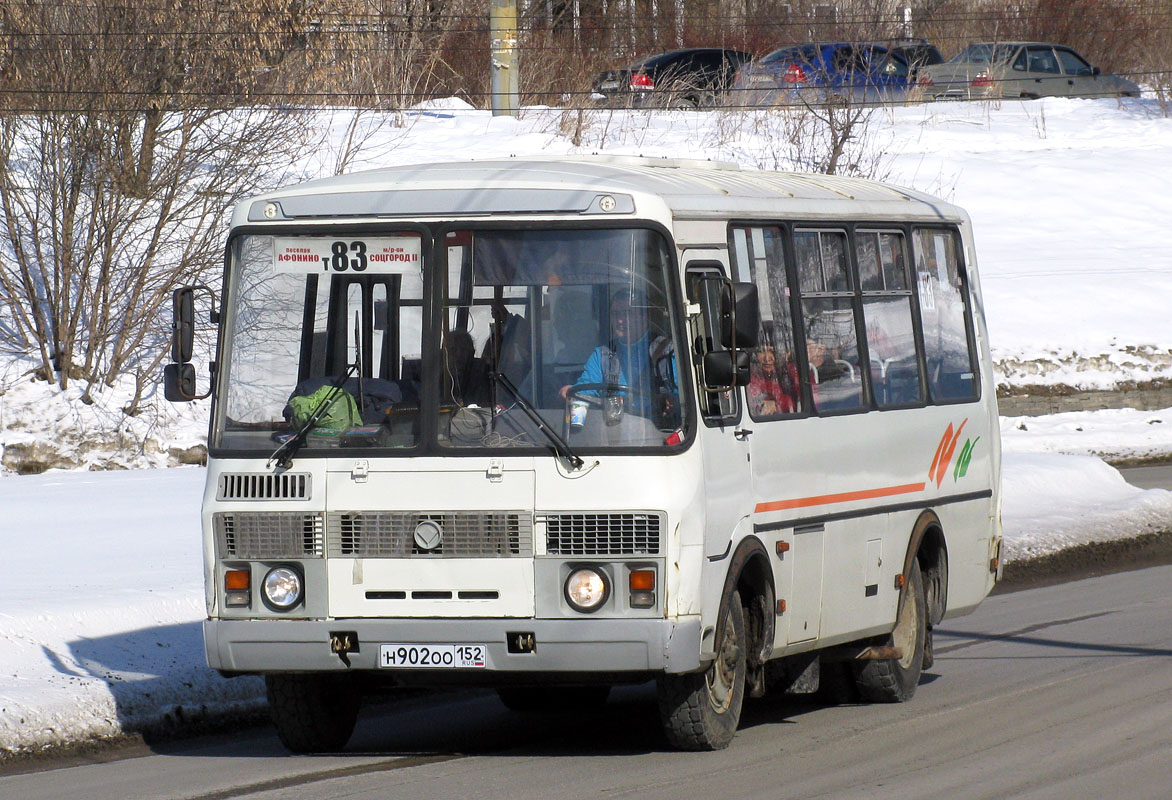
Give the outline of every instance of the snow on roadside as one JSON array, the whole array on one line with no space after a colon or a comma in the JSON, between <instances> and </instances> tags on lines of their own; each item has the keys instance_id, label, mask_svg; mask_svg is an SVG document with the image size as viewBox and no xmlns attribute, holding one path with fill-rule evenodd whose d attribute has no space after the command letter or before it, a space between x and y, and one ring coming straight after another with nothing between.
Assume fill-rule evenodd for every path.
<instances>
[{"instance_id":1,"label":"snow on roadside","mask_svg":"<svg viewBox=\"0 0 1172 800\"><path fill-rule=\"evenodd\" d=\"M55 472L34 476L0 478L0 544L4 552L4 581L0 582L0 751L42 747L179 722L240 705L260 705L264 687L257 678L223 679L204 662L201 621L205 616L199 512L206 469L191 467L167 470Z\"/></svg>"},{"instance_id":2,"label":"snow on roadside","mask_svg":"<svg viewBox=\"0 0 1172 800\"><path fill-rule=\"evenodd\" d=\"M1160 489L1143 490L1128 484L1120 473L1097 457L1048 453L1007 453L1004 458L1002 480L1003 555L1006 563L1026 561L1082 544L1125 539L1145 534L1172 530L1172 492Z\"/></svg>"}]
</instances>

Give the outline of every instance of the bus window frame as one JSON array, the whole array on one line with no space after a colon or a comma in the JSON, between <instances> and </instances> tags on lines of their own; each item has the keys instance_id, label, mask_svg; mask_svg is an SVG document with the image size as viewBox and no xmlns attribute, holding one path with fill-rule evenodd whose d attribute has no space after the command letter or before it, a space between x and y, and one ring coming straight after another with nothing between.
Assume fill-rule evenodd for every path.
<instances>
[{"instance_id":1,"label":"bus window frame","mask_svg":"<svg viewBox=\"0 0 1172 800\"><path fill-rule=\"evenodd\" d=\"M681 404L686 404L700 418L697 396L691 377L691 364L684 362L683 350L688 342L683 309L683 290L675 238L667 227L655 221L642 219L604 220L582 222L563 220L477 220L445 220L431 226L435 242L443 242L450 232L510 230L519 231L575 230L647 230L659 234L663 239L668 258L665 280L669 318L674 338L682 347L676 350L677 368L677 386ZM442 456L454 455L483 457L487 455L552 456L547 446L541 444L530 447L493 448L468 446L454 447L440 445L437 435L438 415L427 414L428 424L433 427L421 455ZM685 427L683 438L678 445L647 446L575 447L575 451L583 455L624 456L655 456L678 455L690 449L697 435L697 424ZM424 333L438 343L447 307L448 247L436 247L433 295L438 300L430 305L434 312L433 328ZM439 345L434 348L425 347L425 359L429 356L434 359L432 378L421 388L436 392L431 408L438 408L442 380L439 374ZM427 403L426 396L421 390L421 403Z\"/></svg>"},{"instance_id":2,"label":"bus window frame","mask_svg":"<svg viewBox=\"0 0 1172 800\"><path fill-rule=\"evenodd\" d=\"M789 307L795 361L798 372L798 388L801 405L799 411L757 416L753 414L746 387L742 403L752 421L760 423L814 416L811 392L808 381L801 380L801 376L808 373L808 356L805 347L799 347L798 342L805 342L804 325L801 318L797 295L793 288L797 284L796 263L793 246L792 233L785 222L732 219L727 228L730 266L737 280L755 282L751 264L741 265L737 259L737 250L734 231L739 228L749 231L754 228L776 228L780 234L787 295L785 299ZM770 297L771 309L774 298Z\"/></svg>"},{"instance_id":3,"label":"bus window frame","mask_svg":"<svg viewBox=\"0 0 1172 800\"><path fill-rule=\"evenodd\" d=\"M228 364L226 332L233 317L228 291L235 276L232 264L240 241L247 236L269 236L389 235L400 231L420 234L425 301L422 305L420 407L438 409L442 388L439 342L443 315L447 300L447 247L438 246L451 231L510 230L649 230L662 237L667 255L665 287L668 298L668 313L677 347L677 385L681 403L692 409L698 421L702 417L692 376L691 354L683 306L683 290L677 246L672 231L659 222L646 219L578 220L464 220L372 222L349 223L346 217L330 217L328 221L292 225L246 224L233 229L225 245L225 267L221 285L221 322L217 332L216 355L218 364ZM341 447L323 451L303 451L298 458L357 458L476 457L509 455L554 457L546 446L498 448L476 447L443 447L438 440L438 417L420 412L418 441L411 447L378 449ZM679 444L656 446L620 446L600 448L578 448L583 455L630 456L672 456L689 451L697 436L698 424L686 426ZM208 430L209 454L217 458L255 458L258 451L235 448L210 447L225 391L228 370L217 370ZM426 302L429 292L434 301Z\"/></svg>"},{"instance_id":4,"label":"bus window frame","mask_svg":"<svg viewBox=\"0 0 1172 800\"><path fill-rule=\"evenodd\" d=\"M959 225L911 222L908 226L913 249L911 253L912 279L918 282L918 275L915 268L916 248L915 236L918 230L947 231L952 235L961 294L964 304L965 335L970 369L973 376L974 395L966 398L939 400L933 397L927 375L926 352L922 328L922 316L919 312L919 290L913 291L917 312L917 321L920 326L920 345L923 349L925 360L924 380L926 385L925 404L937 406L961 405L981 402L984 394L983 377L980 367L979 344L976 337L975 314L975 302L964 250L963 236Z\"/></svg>"},{"instance_id":5,"label":"bus window frame","mask_svg":"<svg viewBox=\"0 0 1172 800\"><path fill-rule=\"evenodd\" d=\"M983 395L979 347L976 337L975 300L964 254L963 235L960 224L928 221L853 218L841 220L767 219L734 217L728 220L727 237L731 272L740 280L752 280L751 265L740 265L736 255L734 228L778 228L781 232L795 343L806 341L806 320L801 308L802 295L797 268L795 234L800 231L839 231L846 235L848 278L853 289L850 293L861 365L871 363L863 300L866 296L882 296L884 292L864 291L861 286L858 262L858 233L899 233L904 241L911 301L912 325L921 389L921 400L912 403L880 406L875 397L869 370L862 369L864 400L858 407L839 410L819 410L813 402L808 360L804 347L795 347L804 411L758 418L749 415L756 423L812 417L837 417L877 411L884 412L918 408L980 403ZM933 395L928 377L926 348L916 266L917 234L921 230L951 233L963 301L966 344L975 390L973 397L955 399L937 399ZM740 402L747 409L747 397Z\"/></svg>"}]
</instances>

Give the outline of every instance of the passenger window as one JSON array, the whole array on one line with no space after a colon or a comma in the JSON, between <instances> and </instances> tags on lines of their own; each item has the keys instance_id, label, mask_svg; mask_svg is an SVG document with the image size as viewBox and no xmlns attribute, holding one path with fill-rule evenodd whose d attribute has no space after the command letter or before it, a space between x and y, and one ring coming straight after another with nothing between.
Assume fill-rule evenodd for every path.
<instances>
[{"instance_id":1,"label":"passenger window","mask_svg":"<svg viewBox=\"0 0 1172 800\"><path fill-rule=\"evenodd\" d=\"M1028 52L1028 71L1033 72L1056 74L1060 72L1058 63L1051 49L1047 48L1030 48Z\"/></svg>"},{"instance_id":2,"label":"passenger window","mask_svg":"<svg viewBox=\"0 0 1172 800\"><path fill-rule=\"evenodd\" d=\"M906 249L902 234L895 232L858 231L855 237L858 266L863 296L863 307L873 390L877 405L882 408L923 403L920 362L916 350Z\"/></svg>"},{"instance_id":3,"label":"passenger window","mask_svg":"<svg viewBox=\"0 0 1172 800\"><path fill-rule=\"evenodd\" d=\"M953 231L921 228L914 232L917 284L923 332L929 396L933 402L951 402L975 399L979 393L976 368L976 361L969 324L971 313L963 267L960 263L956 235Z\"/></svg>"},{"instance_id":4,"label":"passenger window","mask_svg":"<svg viewBox=\"0 0 1172 800\"><path fill-rule=\"evenodd\" d=\"M864 399L862 374L859 362L858 340L854 313L854 293L849 278L845 233L838 231L795 231L794 239L801 294L800 306L805 330L813 404L819 412L857 409L861 407Z\"/></svg>"},{"instance_id":5,"label":"passenger window","mask_svg":"<svg viewBox=\"0 0 1172 800\"><path fill-rule=\"evenodd\" d=\"M750 415L755 420L771 419L804 411L800 388L798 360L795 350L790 295L785 267L782 233L779 227L733 228L733 253L739 277L748 274L757 287L761 321L758 347L752 354L749 385L746 392Z\"/></svg>"}]
</instances>

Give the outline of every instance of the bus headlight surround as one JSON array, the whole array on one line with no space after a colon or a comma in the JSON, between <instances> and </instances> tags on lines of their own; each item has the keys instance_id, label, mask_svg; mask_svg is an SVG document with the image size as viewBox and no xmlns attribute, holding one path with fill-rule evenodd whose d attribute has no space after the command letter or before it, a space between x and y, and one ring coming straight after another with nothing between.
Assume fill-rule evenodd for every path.
<instances>
[{"instance_id":1,"label":"bus headlight surround","mask_svg":"<svg viewBox=\"0 0 1172 800\"><path fill-rule=\"evenodd\" d=\"M298 605L303 600L304 586L304 581L299 571L292 566L277 566L267 572L262 583L262 596L267 606L275 611L286 611Z\"/></svg>"},{"instance_id":2,"label":"bus headlight surround","mask_svg":"<svg viewBox=\"0 0 1172 800\"><path fill-rule=\"evenodd\" d=\"M610 594L610 584L605 574L599 569L591 567L580 567L572 570L566 580L564 588L565 597L569 605L575 610L585 613L593 613L604 606Z\"/></svg>"}]
</instances>

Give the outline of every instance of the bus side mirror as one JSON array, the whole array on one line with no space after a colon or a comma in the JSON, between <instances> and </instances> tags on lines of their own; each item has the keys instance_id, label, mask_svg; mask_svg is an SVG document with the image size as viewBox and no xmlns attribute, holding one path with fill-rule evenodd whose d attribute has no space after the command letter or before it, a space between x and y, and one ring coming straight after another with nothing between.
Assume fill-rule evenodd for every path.
<instances>
[{"instance_id":1,"label":"bus side mirror","mask_svg":"<svg viewBox=\"0 0 1172 800\"><path fill-rule=\"evenodd\" d=\"M724 391L737 386L746 386L750 381L750 354L744 350L722 350L705 353L702 362L705 387L708 391Z\"/></svg>"},{"instance_id":2,"label":"bus side mirror","mask_svg":"<svg viewBox=\"0 0 1172 800\"><path fill-rule=\"evenodd\" d=\"M191 361L193 350L194 328L194 289L190 287L183 287L173 292L172 349L171 355L173 363L186 364Z\"/></svg>"},{"instance_id":3,"label":"bus side mirror","mask_svg":"<svg viewBox=\"0 0 1172 800\"><path fill-rule=\"evenodd\" d=\"M760 315L757 289L755 284L747 282L731 283L731 295L722 292L720 310L720 327L721 345L726 348L751 349L757 346L760 324Z\"/></svg>"},{"instance_id":4,"label":"bus side mirror","mask_svg":"<svg viewBox=\"0 0 1172 800\"><path fill-rule=\"evenodd\" d=\"M164 393L165 399L171 402L188 402L196 399L196 374L195 367L189 363L180 364L176 363L164 366Z\"/></svg>"},{"instance_id":5,"label":"bus side mirror","mask_svg":"<svg viewBox=\"0 0 1172 800\"><path fill-rule=\"evenodd\" d=\"M211 388L201 395L196 393L196 372L192 363L195 329L195 308L194 297L197 290L207 291L215 302L215 296L205 286L187 286L174 290L172 298L172 329L171 352L172 364L165 366L163 378L165 399L172 402L186 402L207 398L211 393ZM219 315L212 311L211 321L217 324ZM214 363L211 368L214 374Z\"/></svg>"}]
</instances>

